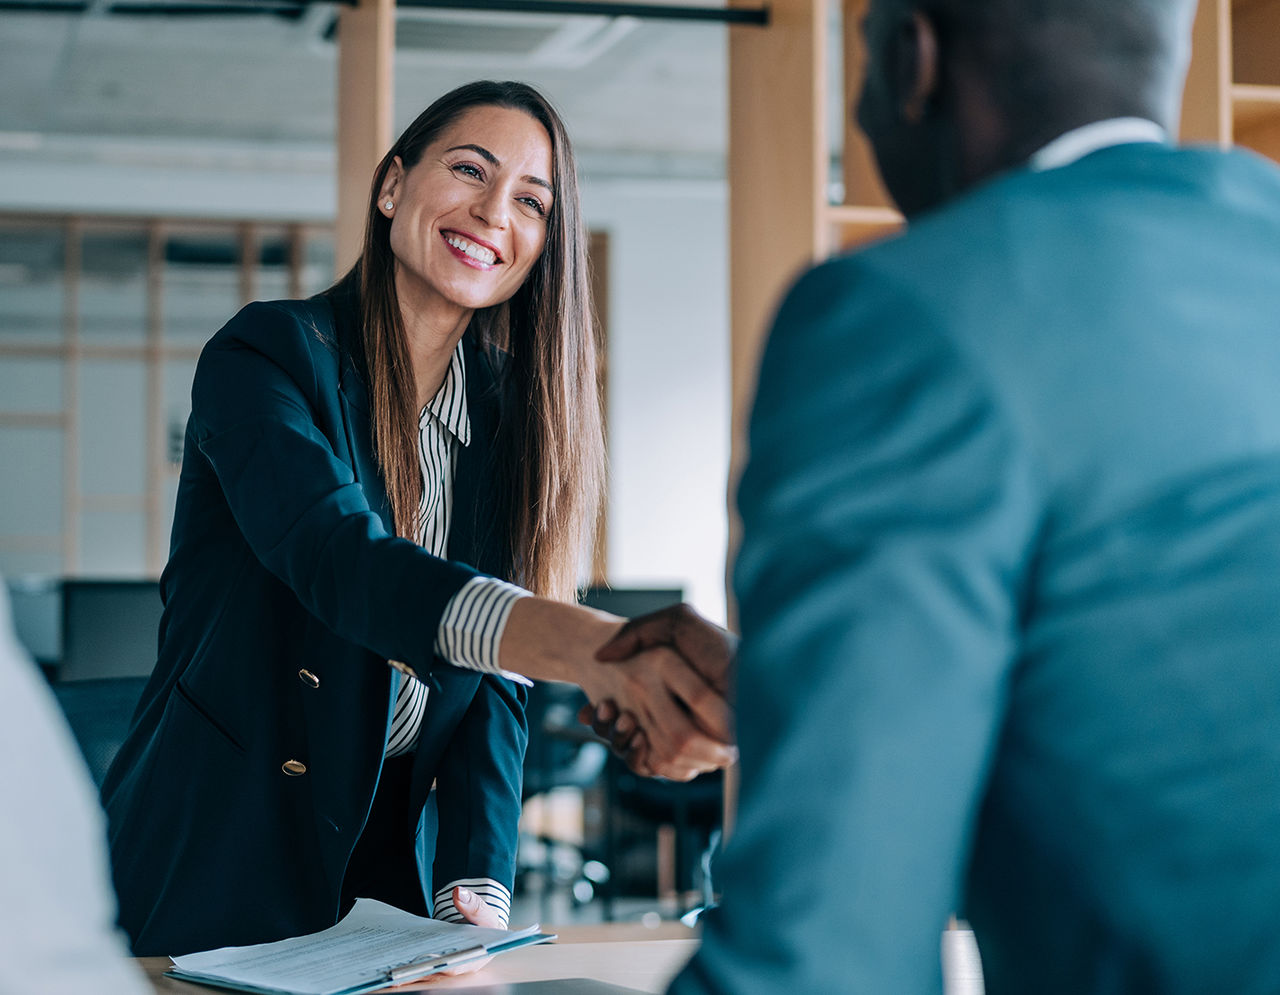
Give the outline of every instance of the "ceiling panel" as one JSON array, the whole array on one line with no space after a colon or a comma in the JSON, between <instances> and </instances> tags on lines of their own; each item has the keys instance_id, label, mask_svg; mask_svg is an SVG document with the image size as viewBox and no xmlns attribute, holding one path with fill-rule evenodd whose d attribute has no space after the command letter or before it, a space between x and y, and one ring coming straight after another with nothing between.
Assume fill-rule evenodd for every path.
<instances>
[{"instance_id":1,"label":"ceiling panel","mask_svg":"<svg viewBox=\"0 0 1280 995\"><path fill-rule=\"evenodd\" d=\"M335 8L319 4L298 19L286 20L272 16L134 17L92 11L77 15L0 12L0 148L15 133L97 138L242 143L331 143L334 135L336 54L332 28ZM723 159L726 125L726 28L717 25L593 18L558 18L552 30L526 15L493 16L492 47L506 53L485 52L473 17L450 25L446 52L430 52L431 25L421 11L406 12L405 48L397 53L395 124L403 128L433 97L466 80L489 77L526 79L543 89L564 114L579 151L604 154ZM576 21L586 25L566 32L563 24ZM529 49L521 51L521 33L528 34Z\"/></svg>"}]
</instances>

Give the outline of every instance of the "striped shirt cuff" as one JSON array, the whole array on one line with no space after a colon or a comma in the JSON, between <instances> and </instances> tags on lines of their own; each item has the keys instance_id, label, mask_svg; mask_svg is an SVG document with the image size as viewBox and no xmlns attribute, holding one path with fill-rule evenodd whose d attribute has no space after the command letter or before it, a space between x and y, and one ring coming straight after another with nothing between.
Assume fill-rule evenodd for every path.
<instances>
[{"instance_id":1,"label":"striped shirt cuff","mask_svg":"<svg viewBox=\"0 0 1280 995\"><path fill-rule=\"evenodd\" d=\"M468 581L446 604L436 635L435 651L448 662L462 668L500 675L530 686L532 682L523 676L502 670L498 665L500 644L511 609L520 598L529 596L529 592L517 586L491 577L477 576Z\"/></svg>"},{"instance_id":2,"label":"striped shirt cuff","mask_svg":"<svg viewBox=\"0 0 1280 995\"><path fill-rule=\"evenodd\" d=\"M437 891L433 900L433 918L448 922L465 924L467 921L453 904L452 893L454 887L465 887L480 897L484 903L492 908L501 921L501 928L507 928L510 914L510 905L511 899L509 890L499 882L490 878L472 878L455 880Z\"/></svg>"}]
</instances>

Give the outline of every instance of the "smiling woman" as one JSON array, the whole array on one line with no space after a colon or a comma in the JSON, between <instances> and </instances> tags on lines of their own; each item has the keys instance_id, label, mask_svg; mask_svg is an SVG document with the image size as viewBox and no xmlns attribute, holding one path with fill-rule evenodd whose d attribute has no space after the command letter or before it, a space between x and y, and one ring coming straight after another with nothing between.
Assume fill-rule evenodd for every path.
<instances>
[{"instance_id":1,"label":"smiling woman","mask_svg":"<svg viewBox=\"0 0 1280 995\"><path fill-rule=\"evenodd\" d=\"M583 232L572 153L563 125L543 97L524 84L481 82L447 93L410 125L374 171L362 258L333 288L309 300L252 303L210 340L197 366L168 565L163 576L159 658L131 730L103 786L122 921L140 956L259 942L327 928L359 897L374 897L422 915L505 926L513 883L528 678L570 681L634 714L648 741L647 769L682 780L731 760L727 707L713 687L669 647L645 648L620 663L598 663L594 654L618 635L622 620L571 603L603 479L603 445Z\"/></svg>"}]
</instances>

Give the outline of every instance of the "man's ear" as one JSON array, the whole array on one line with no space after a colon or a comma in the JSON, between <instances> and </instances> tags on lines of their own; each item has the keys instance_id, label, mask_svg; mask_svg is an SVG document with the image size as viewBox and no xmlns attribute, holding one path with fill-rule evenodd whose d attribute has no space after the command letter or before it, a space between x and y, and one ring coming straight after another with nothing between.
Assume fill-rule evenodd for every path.
<instances>
[{"instance_id":1,"label":"man's ear","mask_svg":"<svg viewBox=\"0 0 1280 995\"><path fill-rule=\"evenodd\" d=\"M936 94L939 77L939 48L936 28L932 20L922 12L917 10L904 20L898 34L896 60L898 92L900 101L899 110L909 124L918 124L924 119L929 104Z\"/></svg>"},{"instance_id":2,"label":"man's ear","mask_svg":"<svg viewBox=\"0 0 1280 995\"><path fill-rule=\"evenodd\" d=\"M403 182L404 172L402 159L396 155L388 168L379 191L378 204L379 210L389 217L395 207L387 207L388 203L395 204Z\"/></svg>"}]
</instances>

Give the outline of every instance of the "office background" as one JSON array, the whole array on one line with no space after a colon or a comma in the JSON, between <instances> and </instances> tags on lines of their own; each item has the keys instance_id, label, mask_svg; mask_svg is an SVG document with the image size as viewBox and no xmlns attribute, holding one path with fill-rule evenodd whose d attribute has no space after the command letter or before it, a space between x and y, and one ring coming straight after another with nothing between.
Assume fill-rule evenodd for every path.
<instances>
[{"instance_id":1,"label":"office background","mask_svg":"<svg viewBox=\"0 0 1280 995\"><path fill-rule=\"evenodd\" d=\"M333 269L338 4L284 0L7 0L0 8L0 465L0 570L10 576L155 576L163 564L190 373L200 345L243 300L313 292L327 283ZM769 25L727 28L710 22L475 10L405 3L396 13L394 128L399 129L430 99L466 78L523 77L545 88L563 109L580 151L587 219L597 238L608 346L611 474L606 579L620 585L679 585L709 616L724 618L725 488L735 425L749 404L756 349L780 287L805 262L897 224L846 110L858 68L857 16L866 0L779 0L769 5ZM1280 0L1201 0L1183 129L1192 140L1236 141L1280 158Z\"/></svg>"},{"instance_id":2,"label":"office background","mask_svg":"<svg viewBox=\"0 0 1280 995\"><path fill-rule=\"evenodd\" d=\"M0 572L29 593L62 578L154 579L164 562L192 370L200 345L246 300L314 293L333 277L337 119L336 3L219 0L214 13L203 0L3 0L0 17ZM898 225L847 113L857 69L856 15L866 0L773 0L768 27L612 17L409 7L396 11L394 133L440 93L469 78L521 78L541 86L561 108L577 145L607 333L610 481L605 578L618 587L680 588L706 615L725 619L723 567L731 526L724 497L732 460L742 460L732 432L749 403L756 349L781 286L806 262ZM1183 131L1192 140L1242 143L1280 159L1280 0L1201 0ZM36 656L56 659L61 629L50 598L31 598L44 607L17 620L37 631Z\"/></svg>"},{"instance_id":3,"label":"office background","mask_svg":"<svg viewBox=\"0 0 1280 995\"><path fill-rule=\"evenodd\" d=\"M333 275L336 96L335 6L317 3L287 14L159 14L92 2L60 11L10 6L0 18L0 246L0 539L0 571L13 580L41 576L154 577L163 564L192 370L200 344L246 299L315 292ZM729 453L725 27L709 24L465 11L402 10L397 20L394 132L433 98L466 78L525 78L544 88L563 110L580 154L586 219L604 252L611 468L607 577L617 585L678 586L710 616L724 619L725 485Z\"/></svg>"}]
</instances>

